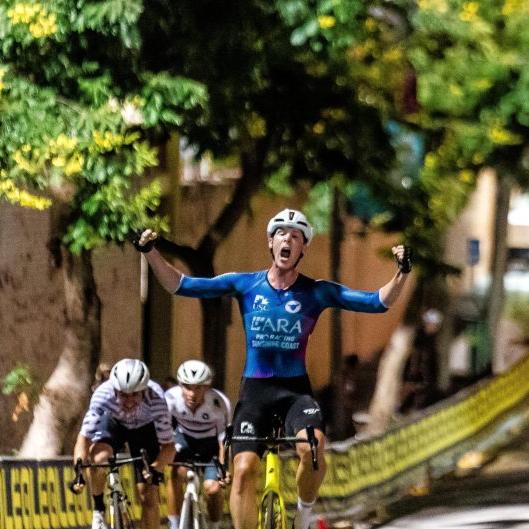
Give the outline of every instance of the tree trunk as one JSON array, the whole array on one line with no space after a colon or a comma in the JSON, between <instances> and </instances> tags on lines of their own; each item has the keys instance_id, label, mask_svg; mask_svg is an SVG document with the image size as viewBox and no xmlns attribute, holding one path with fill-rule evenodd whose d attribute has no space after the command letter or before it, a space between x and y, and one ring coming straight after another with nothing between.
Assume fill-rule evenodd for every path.
<instances>
[{"instance_id":1,"label":"tree trunk","mask_svg":"<svg viewBox=\"0 0 529 529\"><path fill-rule=\"evenodd\" d=\"M492 358L493 363L496 356L497 332L499 323L503 309L505 293L504 288L504 276L506 271L508 246L507 240L508 230L508 215L510 204L510 198L513 182L509 174L502 174L498 172L497 181L496 204L496 209L494 221L493 252L491 267L491 282L488 299L487 310L487 324L490 334L490 338Z\"/></svg>"},{"instance_id":2,"label":"tree trunk","mask_svg":"<svg viewBox=\"0 0 529 529\"><path fill-rule=\"evenodd\" d=\"M214 258L219 245L230 233L249 205L251 198L259 188L263 181L263 167L268 147L269 138L263 138L254 142L248 150L241 155L242 176L237 182L231 199L222 210L213 224L204 236L197 248L180 245L164 239L160 240L157 247L162 251L183 261L190 269L194 276L211 277L215 275ZM231 318L230 302L225 298L200 300L203 319L202 328L204 360L214 368L216 373L215 384L219 389L224 389L225 383L225 365L227 341L226 326Z\"/></svg>"},{"instance_id":3,"label":"tree trunk","mask_svg":"<svg viewBox=\"0 0 529 529\"><path fill-rule=\"evenodd\" d=\"M97 295L91 260L91 253L86 250L78 257L62 248L62 265L65 293L64 345L57 366L44 386L34 411L33 420L22 444L19 456L24 457L51 457L63 453L65 437L76 423L86 407L90 392L90 384L100 355L100 301Z\"/></svg>"},{"instance_id":4,"label":"tree trunk","mask_svg":"<svg viewBox=\"0 0 529 529\"><path fill-rule=\"evenodd\" d=\"M331 352L331 382L333 386L333 413L331 419L331 434L332 440L340 440L344 438L347 430L346 420L351 421L350 417L345 418L344 399L344 389L342 351L342 336L341 309L332 309L331 316L331 338L330 342ZM331 238L331 279L336 282L341 282L341 247L344 229L343 220L343 195L336 185L333 194L333 202L330 234Z\"/></svg>"},{"instance_id":5,"label":"tree trunk","mask_svg":"<svg viewBox=\"0 0 529 529\"><path fill-rule=\"evenodd\" d=\"M204 348L204 361L213 368L215 375L215 388L224 389L225 375L225 362L227 337L226 326L230 319L231 314L229 314L231 307L229 298L223 297L222 298L206 299L200 299L203 319L202 333Z\"/></svg>"},{"instance_id":6,"label":"tree trunk","mask_svg":"<svg viewBox=\"0 0 529 529\"><path fill-rule=\"evenodd\" d=\"M393 415L400 403L403 374L406 362L412 351L412 343L415 329L411 326L399 326L392 335L390 342L382 354L379 365L375 392L370 405L369 412L370 420L362 433L372 436L380 435L386 431L390 424Z\"/></svg>"}]
</instances>

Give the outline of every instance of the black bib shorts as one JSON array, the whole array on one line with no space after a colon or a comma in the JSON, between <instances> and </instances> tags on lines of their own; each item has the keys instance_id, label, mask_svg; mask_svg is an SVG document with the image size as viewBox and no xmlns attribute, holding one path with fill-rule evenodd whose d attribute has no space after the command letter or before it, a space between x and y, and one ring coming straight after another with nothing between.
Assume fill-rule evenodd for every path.
<instances>
[{"instance_id":1,"label":"black bib shorts","mask_svg":"<svg viewBox=\"0 0 529 529\"><path fill-rule=\"evenodd\" d=\"M278 415L283 421L286 436L294 436L308 426L312 426L316 429L324 431L324 421L320 407L312 395L309 379L307 375L296 377L246 378L242 379L238 402L234 411L233 426L233 436L242 435L262 437L272 434L273 416ZM232 455L245 451L251 451L262 457L267 447L261 443L250 442L232 442Z\"/></svg>"}]
</instances>

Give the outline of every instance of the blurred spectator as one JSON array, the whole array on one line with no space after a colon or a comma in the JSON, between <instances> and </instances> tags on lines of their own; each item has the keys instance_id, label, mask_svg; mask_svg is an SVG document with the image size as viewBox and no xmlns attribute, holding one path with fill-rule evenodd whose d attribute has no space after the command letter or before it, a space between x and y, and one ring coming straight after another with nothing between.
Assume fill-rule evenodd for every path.
<instances>
[{"instance_id":1,"label":"blurred spectator","mask_svg":"<svg viewBox=\"0 0 529 529\"><path fill-rule=\"evenodd\" d=\"M422 409L436 402L440 397L437 387L438 365L437 336L441 328L443 317L439 310L431 308L422 313L420 326L413 341L413 349L404 371L403 397L400 411L404 413L416 409Z\"/></svg>"},{"instance_id":2,"label":"blurred spectator","mask_svg":"<svg viewBox=\"0 0 529 529\"><path fill-rule=\"evenodd\" d=\"M105 362L102 362L97 366L94 377L94 380L91 386L91 390L93 393L98 386L109 378L111 369L112 366Z\"/></svg>"},{"instance_id":3,"label":"blurred spectator","mask_svg":"<svg viewBox=\"0 0 529 529\"><path fill-rule=\"evenodd\" d=\"M330 439L338 441L338 437L332 428L334 422L337 406L341 407L340 411L345 418L346 422L343 434L346 438L354 436L355 432L355 428L352 419L352 413L356 409L355 402L358 396L357 369L359 360L356 354L343 356L342 365L342 392L337 394L334 384L332 382L317 391L315 397L321 408L326 425L326 432ZM340 402L336 402L339 397Z\"/></svg>"}]
</instances>

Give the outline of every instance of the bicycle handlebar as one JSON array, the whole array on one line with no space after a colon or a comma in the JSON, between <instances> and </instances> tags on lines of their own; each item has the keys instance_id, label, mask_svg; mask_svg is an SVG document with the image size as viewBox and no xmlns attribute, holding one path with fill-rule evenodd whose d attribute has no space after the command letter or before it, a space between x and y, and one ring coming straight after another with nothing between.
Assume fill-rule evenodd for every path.
<instances>
[{"instance_id":1,"label":"bicycle handlebar","mask_svg":"<svg viewBox=\"0 0 529 529\"><path fill-rule=\"evenodd\" d=\"M195 470L201 468L211 467L215 467L217 471L217 479L220 481L226 479L226 470L224 465L222 464L217 456L212 457L212 462L207 463L203 462L188 461L176 462L169 463L169 465L174 467L181 466L189 468L191 470Z\"/></svg>"},{"instance_id":2,"label":"bicycle handlebar","mask_svg":"<svg viewBox=\"0 0 529 529\"><path fill-rule=\"evenodd\" d=\"M226 430L226 435L224 443L225 449L227 451L232 443L233 442L252 442L265 444L269 447L276 446L286 443L290 443L294 444L301 443L307 443L310 445L312 466L314 470L318 470L319 466L317 458L317 452L318 440L315 435L313 426L306 426L307 437L284 436L274 435L262 437L241 435L233 435L231 424Z\"/></svg>"},{"instance_id":3,"label":"bicycle handlebar","mask_svg":"<svg viewBox=\"0 0 529 529\"><path fill-rule=\"evenodd\" d=\"M143 465L143 475L147 482L152 481L153 473L147 459L147 453L145 449L140 449L140 456L118 459L115 457L111 457L107 462L101 463L83 463L79 457L74 465L75 476L68 486L69 490L75 494L80 494L85 486L86 482L82 473L82 469L87 468L110 468L112 472L116 470L121 466L139 461L142 461Z\"/></svg>"}]
</instances>

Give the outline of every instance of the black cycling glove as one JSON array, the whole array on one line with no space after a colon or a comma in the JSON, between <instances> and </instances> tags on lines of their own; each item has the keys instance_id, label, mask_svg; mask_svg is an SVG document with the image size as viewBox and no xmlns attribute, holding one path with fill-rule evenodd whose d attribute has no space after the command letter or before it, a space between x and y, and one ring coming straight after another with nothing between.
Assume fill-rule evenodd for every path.
<instances>
[{"instance_id":1,"label":"black cycling glove","mask_svg":"<svg viewBox=\"0 0 529 529\"><path fill-rule=\"evenodd\" d=\"M399 259L396 257L397 264L399 269L402 273L407 274L411 272L412 268L412 249L405 245L404 250L403 258Z\"/></svg>"},{"instance_id":2,"label":"black cycling glove","mask_svg":"<svg viewBox=\"0 0 529 529\"><path fill-rule=\"evenodd\" d=\"M144 230L137 230L131 234L130 241L139 252L143 253L147 253L151 251L155 246L157 240L149 240L146 244L142 245L139 244L139 241Z\"/></svg>"}]
</instances>

